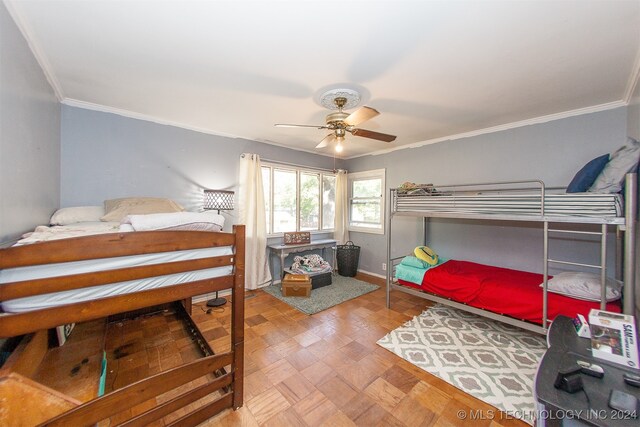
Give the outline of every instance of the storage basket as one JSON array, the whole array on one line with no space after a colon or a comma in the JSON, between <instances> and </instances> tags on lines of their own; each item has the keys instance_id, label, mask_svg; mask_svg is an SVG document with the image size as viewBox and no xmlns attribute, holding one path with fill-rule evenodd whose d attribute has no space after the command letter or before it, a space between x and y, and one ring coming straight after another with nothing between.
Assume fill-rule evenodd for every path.
<instances>
[{"instance_id":1,"label":"storage basket","mask_svg":"<svg viewBox=\"0 0 640 427\"><path fill-rule=\"evenodd\" d=\"M356 276L358 267L360 250L360 246L355 246L351 240L342 245L337 245L337 255L336 253L338 272L341 276L352 277Z\"/></svg>"}]
</instances>

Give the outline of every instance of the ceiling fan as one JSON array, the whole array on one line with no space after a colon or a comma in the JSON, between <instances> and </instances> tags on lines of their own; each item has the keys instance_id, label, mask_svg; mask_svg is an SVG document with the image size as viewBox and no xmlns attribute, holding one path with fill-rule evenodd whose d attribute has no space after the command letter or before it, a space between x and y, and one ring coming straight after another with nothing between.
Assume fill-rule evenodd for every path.
<instances>
[{"instance_id":1,"label":"ceiling fan","mask_svg":"<svg viewBox=\"0 0 640 427\"><path fill-rule=\"evenodd\" d=\"M359 128L355 127L360 124L380 114L377 110L366 106L361 107L350 114L343 111L343 109L355 106L360 100L359 94L355 91L348 89L329 90L321 96L321 102L326 108L338 110L327 115L325 121L326 125L275 124L276 127L310 128L323 129L328 129L332 131L314 148L323 148L336 141L335 149L337 153L342 151L346 133L348 132L356 136L373 139L386 142L391 142L395 140L396 136Z\"/></svg>"}]
</instances>

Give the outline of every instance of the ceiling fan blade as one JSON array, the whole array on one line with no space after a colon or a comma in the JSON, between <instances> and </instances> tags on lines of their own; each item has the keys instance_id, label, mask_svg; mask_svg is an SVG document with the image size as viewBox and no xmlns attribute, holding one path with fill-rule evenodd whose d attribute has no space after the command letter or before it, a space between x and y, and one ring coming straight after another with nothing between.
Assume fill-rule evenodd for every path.
<instances>
[{"instance_id":1,"label":"ceiling fan blade","mask_svg":"<svg viewBox=\"0 0 640 427\"><path fill-rule=\"evenodd\" d=\"M394 141L397 137L395 135L391 135L372 131L363 129L354 129L350 132L356 136L374 139L386 142L390 142Z\"/></svg>"},{"instance_id":2,"label":"ceiling fan blade","mask_svg":"<svg viewBox=\"0 0 640 427\"><path fill-rule=\"evenodd\" d=\"M315 148L323 148L329 145L335 139L335 135L332 133L326 136Z\"/></svg>"},{"instance_id":3,"label":"ceiling fan blade","mask_svg":"<svg viewBox=\"0 0 640 427\"><path fill-rule=\"evenodd\" d=\"M350 126L355 126L368 120L380 114L377 110L366 106L363 106L349 115L344 121L344 123Z\"/></svg>"},{"instance_id":4,"label":"ceiling fan blade","mask_svg":"<svg viewBox=\"0 0 640 427\"><path fill-rule=\"evenodd\" d=\"M308 125L288 124L274 124L275 127L279 127L298 128L307 128L326 129L327 127L328 126L320 125Z\"/></svg>"}]
</instances>

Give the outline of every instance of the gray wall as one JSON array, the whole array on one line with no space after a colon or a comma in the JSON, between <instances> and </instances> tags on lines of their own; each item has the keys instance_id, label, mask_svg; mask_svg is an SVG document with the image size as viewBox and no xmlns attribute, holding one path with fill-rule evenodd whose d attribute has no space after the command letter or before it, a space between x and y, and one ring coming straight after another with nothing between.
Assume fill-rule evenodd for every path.
<instances>
[{"instance_id":1,"label":"gray wall","mask_svg":"<svg viewBox=\"0 0 640 427\"><path fill-rule=\"evenodd\" d=\"M248 140L216 136L102 112L63 105L62 110L62 156L61 207L102 204L105 199L136 196L166 197L175 200L188 210L195 211L202 209L203 188L237 190L240 154L244 152L257 153L264 160L276 160L301 165L329 169L334 167L333 158L284 148ZM225 214L226 218L225 230L229 230L231 225L238 222L236 210ZM327 233L318 233L313 239L330 238ZM269 244L282 243L282 238L269 239ZM274 260L275 268L279 268L279 261ZM340 168L343 162L339 161L335 165Z\"/></svg>"},{"instance_id":2,"label":"gray wall","mask_svg":"<svg viewBox=\"0 0 640 427\"><path fill-rule=\"evenodd\" d=\"M399 150L385 155L360 157L346 162L349 173L386 167L386 184L389 189L408 181L419 183L450 184L536 179L543 179L547 186L566 186L577 171L589 160L617 148L625 142L627 123L626 108L611 110L462 139L429 145L413 149ZM542 241L541 224L504 222L480 222L456 220L432 220L429 227L430 238L428 244L446 259L454 258L538 272L542 272ZM351 239L362 248L359 269L383 276L382 263L386 262L386 236L351 232ZM392 256L404 256L421 242L421 221L414 218L395 217L393 225ZM587 260L592 263L599 260L598 245L594 243L580 244L567 240L556 240L552 245L552 256L560 259Z\"/></svg>"},{"instance_id":3,"label":"gray wall","mask_svg":"<svg viewBox=\"0 0 640 427\"><path fill-rule=\"evenodd\" d=\"M60 106L50 85L22 35L7 11L4 4L0 4L0 242L10 241L39 224L47 223L50 216L58 207L60 195Z\"/></svg>"},{"instance_id":4,"label":"gray wall","mask_svg":"<svg viewBox=\"0 0 640 427\"><path fill-rule=\"evenodd\" d=\"M258 153L262 159L285 161L291 163L329 169L333 168L333 158L283 148L254 141L211 135L107 113L66 106L62 108L62 180L61 206L100 205L105 199L135 196L152 196L172 198L190 210L198 210L202 207L203 188L237 190L240 154L244 152ZM235 222L234 212L230 220Z\"/></svg>"}]
</instances>

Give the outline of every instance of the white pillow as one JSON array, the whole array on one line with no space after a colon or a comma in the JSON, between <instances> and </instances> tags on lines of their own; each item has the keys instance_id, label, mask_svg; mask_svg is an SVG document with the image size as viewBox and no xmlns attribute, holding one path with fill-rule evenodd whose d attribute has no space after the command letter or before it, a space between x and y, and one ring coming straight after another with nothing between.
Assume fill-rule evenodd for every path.
<instances>
[{"instance_id":1,"label":"white pillow","mask_svg":"<svg viewBox=\"0 0 640 427\"><path fill-rule=\"evenodd\" d=\"M69 207L60 209L55 212L50 219L50 225L67 225L80 222L87 222L100 221L100 218L105 214L103 206L83 206L81 207Z\"/></svg>"},{"instance_id":2,"label":"white pillow","mask_svg":"<svg viewBox=\"0 0 640 427\"><path fill-rule=\"evenodd\" d=\"M601 290L600 276L592 273L576 272L563 272L548 280L548 291L578 299L600 302ZM606 301L613 301L621 298L622 282L606 277Z\"/></svg>"},{"instance_id":3,"label":"white pillow","mask_svg":"<svg viewBox=\"0 0 640 427\"><path fill-rule=\"evenodd\" d=\"M119 222L128 215L139 214L148 214L163 213L180 212L185 209L177 203L169 199L161 198L139 197L133 198L126 198L105 200L104 205L105 214L101 218L102 221L112 221Z\"/></svg>"},{"instance_id":4,"label":"white pillow","mask_svg":"<svg viewBox=\"0 0 640 427\"><path fill-rule=\"evenodd\" d=\"M621 191L626 173L630 172L636 168L640 159L640 142L630 137L624 145L610 155L610 159L603 170L598 176L588 191L592 192L609 193L617 193Z\"/></svg>"}]
</instances>

